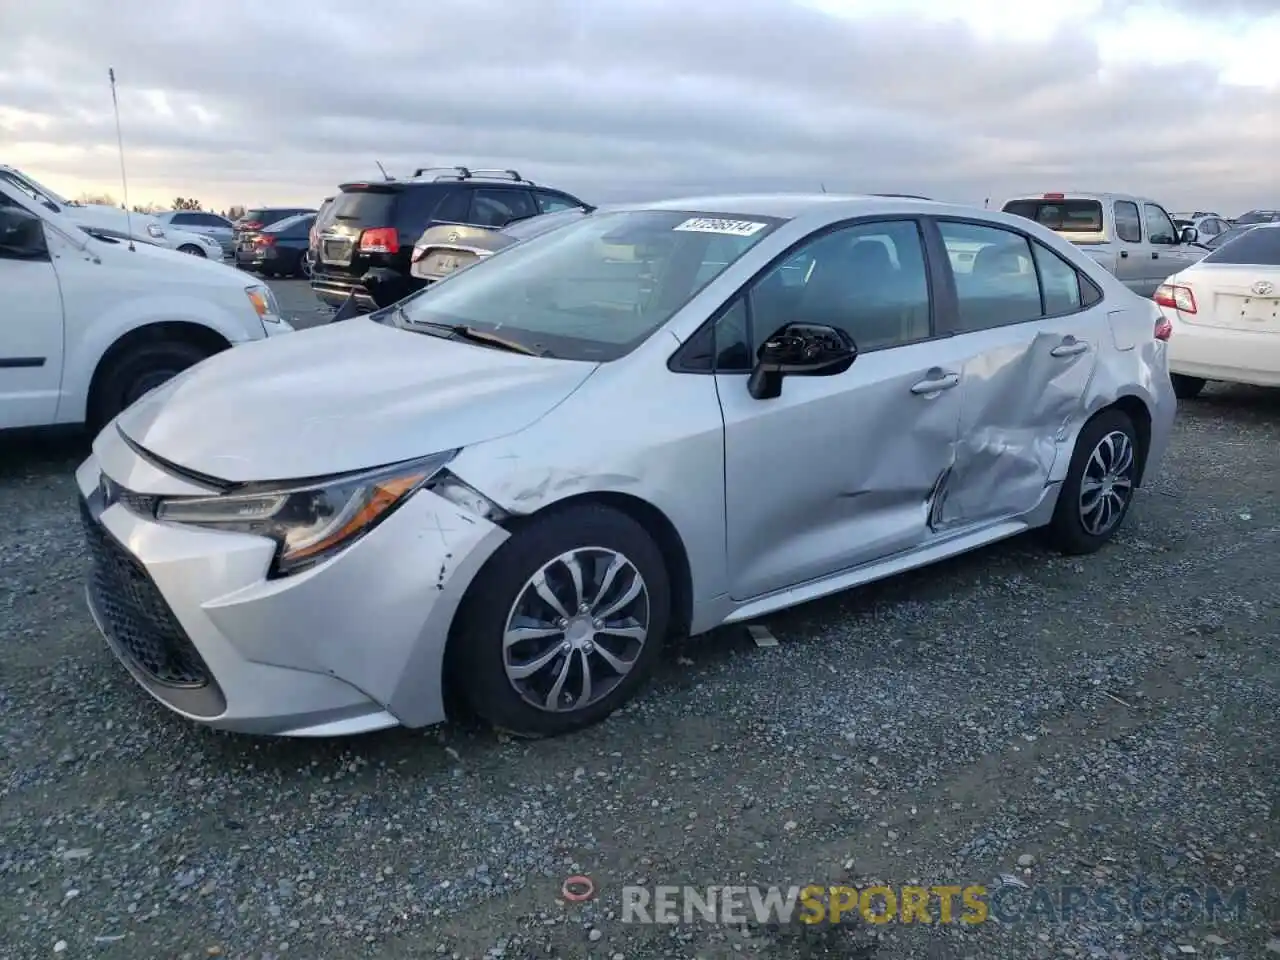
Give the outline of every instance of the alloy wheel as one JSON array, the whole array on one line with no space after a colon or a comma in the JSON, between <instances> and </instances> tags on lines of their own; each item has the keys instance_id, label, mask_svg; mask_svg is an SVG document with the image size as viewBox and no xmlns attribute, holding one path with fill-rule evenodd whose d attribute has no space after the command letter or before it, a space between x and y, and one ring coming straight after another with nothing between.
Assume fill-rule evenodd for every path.
<instances>
[{"instance_id":1,"label":"alloy wheel","mask_svg":"<svg viewBox=\"0 0 1280 960\"><path fill-rule=\"evenodd\" d=\"M1081 523L1085 531L1093 536L1102 536L1109 532L1120 522L1132 496L1136 461L1132 441L1124 431L1114 430L1105 435L1097 444L1090 455L1082 475L1079 503Z\"/></svg>"},{"instance_id":2,"label":"alloy wheel","mask_svg":"<svg viewBox=\"0 0 1280 960\"><path fill-rule=\"evenodd\" d=\"M569 712L583 709L611 693L635 666L649 635L650 609L648 587L636 566L620 552L602 547L582 547L562 554L540 568L523 586L507 617L503 638L502 660L508 681L519 695L534 708L551 712Z\"/></svg>"}]
</instances>

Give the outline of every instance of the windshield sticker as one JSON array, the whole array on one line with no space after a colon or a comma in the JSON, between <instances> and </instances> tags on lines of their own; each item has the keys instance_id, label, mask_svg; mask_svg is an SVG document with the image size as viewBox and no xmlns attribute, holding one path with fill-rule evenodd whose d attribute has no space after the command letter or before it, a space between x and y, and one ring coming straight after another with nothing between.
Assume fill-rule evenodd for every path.
<instances>
[{"instance_id":1,"label":"windshield sticker","mask_svg":"<svg viewBox=\"0 0 1280 960\"><path fill-rule=\"evenodd\" d=\"M691 218L674 227L674 231L710 233L743 237L750 237L766 227L767 223L711 218Z\"/></svg>"}]
</instances>

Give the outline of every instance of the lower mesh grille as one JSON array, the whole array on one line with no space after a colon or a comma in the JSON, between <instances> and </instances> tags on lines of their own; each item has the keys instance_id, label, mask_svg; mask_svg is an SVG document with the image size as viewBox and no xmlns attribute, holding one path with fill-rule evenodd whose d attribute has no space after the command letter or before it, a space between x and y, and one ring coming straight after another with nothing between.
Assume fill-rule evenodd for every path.
<instances>
[{"instance_id":1,"label":"lower mesh grille","mask_svg":"<svg viewBox=\"0 0 1280 960\"><path fill-rule=\"evenodd\" d=\"M94 517L83 499L80 503L80 513L91 560L89 591L94 608L108 637L147 675L161 684L178 687L198 688L208 685L211 678L208 668L142 565L114 540Z\"/></svg>"}]
</instances>

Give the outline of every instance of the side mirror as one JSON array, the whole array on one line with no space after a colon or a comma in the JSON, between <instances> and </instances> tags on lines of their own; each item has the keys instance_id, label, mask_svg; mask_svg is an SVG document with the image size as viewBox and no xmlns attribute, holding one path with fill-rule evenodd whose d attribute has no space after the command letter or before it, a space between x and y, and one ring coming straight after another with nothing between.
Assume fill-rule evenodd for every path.
<instances>
[{"instance_id":1,"label":"side mirror","mask_svg":"<svg viewBox=\"0 0 1280 960\"><path fill-rule=\"evenodd\" d=\"M836 375L847 370L857 357L857 346L846 331L825 325L798 323L788 323L778 330L763 343L757 352L757 362L748 379L748 392L756 400L772 399L780 396L783 377L788 376L823 376Z\"/></svg>"},{"instance_id":2,"label":"side mirror","mask_svg":"<svg viewBox=\"0 0 1280 960\"><path fill-rule=\"evenodd\" d=\"M1199 239L1199 233L1196 227L1189 226L1182 229L1181 234L1181 243L1192 244L1197 243Z\"/></svg>"},{"instance_id":3,"label":"side mirror","mask_svg":"<svg viewBox=\"0 0 1280 960\"><path fill-rule=\"evenodd\" d=\"M0 249L11 257L36 259L45 257L48 251L42 219L19 207L0 207Z\"/></svg>"}]
</instances>

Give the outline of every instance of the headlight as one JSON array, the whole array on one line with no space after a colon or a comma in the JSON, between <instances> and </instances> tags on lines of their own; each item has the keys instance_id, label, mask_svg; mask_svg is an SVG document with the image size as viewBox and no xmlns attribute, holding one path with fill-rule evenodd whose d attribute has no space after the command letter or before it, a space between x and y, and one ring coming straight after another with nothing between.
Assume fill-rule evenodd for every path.
<instances>
[{"instance_id":1,"label":"headlight","mask_svg":"<svg viewBox=\"0 0 1280 960\"><path fill-rule=\"evenodd\" d=\"M269 287L265 285L253 285L245 288L246 294L261 320L265 322L279 323L282 319L275 296Z\"/></svg>"},{"instance_id":2,"label":"headlight","mask_svg":"<svg viewBox=\"0 0 1280 960\"><path fill-rule=\"evenodd\" d=\"M165 235L163 228L157 224L147 224L147 232L151 237L159 239L164 237Z\"/></svg>"},{"instance_id":3,"label":"headlight","mask_svg":"<svg viewBox=\"0 0 1280 960\"><path fill-rule=\"evenodd\" d=\"M454 450L410 462L297 486L210 497L165 499L159 503L156 513L157 520L260 535L274 540L279 545L271 575L286 576L315 565L352 544L373 529L412 494L424 486L459 452Z\"/></svg>"}]
</instances>

